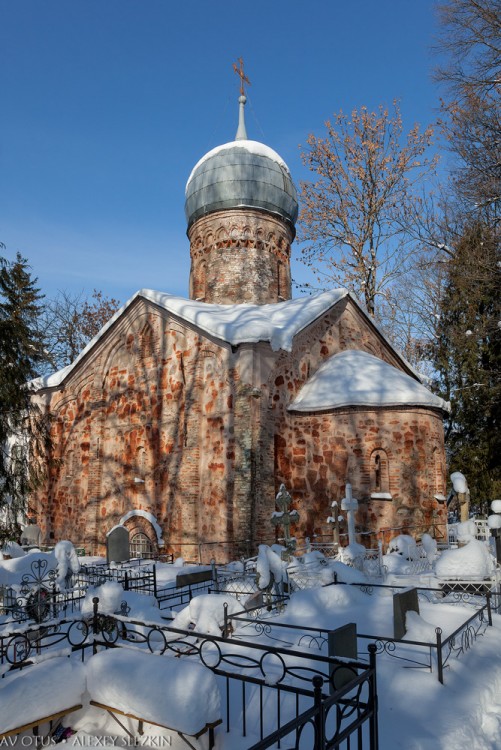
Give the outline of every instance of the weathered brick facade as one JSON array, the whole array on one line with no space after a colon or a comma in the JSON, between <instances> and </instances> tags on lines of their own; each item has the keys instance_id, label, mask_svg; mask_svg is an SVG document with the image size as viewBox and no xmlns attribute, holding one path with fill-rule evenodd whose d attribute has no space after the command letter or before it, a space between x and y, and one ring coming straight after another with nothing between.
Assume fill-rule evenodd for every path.
<instances>
[{"instance_id":1,"label":"weathered brick facade","mask_svg":"<svg viewBox=\"0 0 501 750\"><path fill-rule=\"evenodd\" d=\"M224 304L247 303L261 304L291 299L290 256L293 235L291 227L273 215L258 210L233 208L225 211L220 211L198 220L189 230L191 261L190 284L190 297L210 303Z\"/></svg>"},{"instance_id":2,"label":"weathered brick facade","mask_svg":"<svg viewBox=\"0 0 501 750\"><path fill-rule=\"evenodd\" d=\"M440 519L442 505L433 498L446 490L441 413L423 408L368 409L356 407L324 413L298 414L286 409L305 382L324 360L342 349L355 348L370 352L400 367L398 358L348 297L297 336L291 352L273 352L268 342L233 347L204 333L140 297L65 380L64 387L44 392L53 416L55 456L59 461L38 498L42 528L48 542L68 537L95 553L103 553L106 532L133 510L150 513L162 529L163 549L192 558L252 553L260 540L273 538L270 520L279 483L284 482L296 501L300 516L299 536L330 533L326 521L331 500L341 500L348 479L361 503L358 520L361 530L376 532L383 528L416 526L421 532ZM133 516L125 522L131 531L145 533L156 549L158 540L149 521ZM375 455L383 456L376 484ZM391 495L389 499L370 498L374 493Z\"/></svg>"},{"instance_id":3,"label":"weathered brick facade","mask_svg":"<svg viewBox=\"0 0 501 750\"><path fill-rule=\"evenodd\" d=\"M252 141L240 140L204 162L190 179L188 222L192 264L190 279L191 301L180 300L174 311L157 293L138 294L67 372L45 382L37 395L52 415L54 454L47 482L35 499L46 544L68 538L95 554L104 554L106 533L120 522L149 542L152 548L193 559L229 559L254 553L259 542L273 540L275 532L270 521L279 484L284 483L296 502L301 517L296 536L329 535L330 502L342 500L348 480L360 504L357 523L367 543L372 545L383 528L411 529L419 534L444 520L444 504L436 500L445 493L445 466L441 409L402 404L388 407L347 406L304 413L292 409L293 400L322 364L346 349L366 352L415 378L404 361L397 355L350 296L339 295L298 327L290 345L274 350L271 335L247 336L236 342L199 321L216 305L223 319L242 316L242 308L232 311L231 303L288 305L291 287L290 254L297 204L289 172L276 153ZM234 184L243 198L228 208ZM225 210L205 210L204 195ZM288 321L279 316L275 324L279 332ZM252 307L250 329L259 315ZM215 185L206 184L212 173L218 176ZM221 175L229 175L228 183L221 185Z\"/></svg>"}]
</instances>

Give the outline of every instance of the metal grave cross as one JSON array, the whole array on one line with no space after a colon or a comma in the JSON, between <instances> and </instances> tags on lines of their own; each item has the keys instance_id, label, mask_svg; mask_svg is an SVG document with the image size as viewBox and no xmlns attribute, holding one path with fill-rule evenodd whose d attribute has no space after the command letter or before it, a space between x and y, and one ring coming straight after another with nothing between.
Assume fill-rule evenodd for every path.
<instances>
[{"instance_id":1,"label":"metal grave cross","mask_svg":"<svg viewBox=\"0 0 501 750\"><path fill-rule=\"evenodd\" d=\"M291 538L290 531L290 527L292 523L297 523L299 518L299 514L297 510L289 510L292 503L292 498L285 488L284 484L281 484L276 499L276 503L279 509L272 514L272 523L276 526L282 526L284 531L284 539L287 550L294 551L296 544L296 540Z\"/></svg>"},{"instance_id":2,"label":"metal grave cross","mask_svg":"<svg viewBox=\"0 0 501 750\"><path fill-rule=\"evenodd\" d=\"M347 496L341 500L341 509L347 512L348 536L349 544L356 544L355 531L355 513L358 509L358 500L352 497L352 488L350 483L347 483L345 491Z\"/></svg>"},{"instance_id":3,"label":"metal grave cross","mask_svg":"<svg viewBox=\"0 0 501 750\"><path fill-rule=\"evenodd\" d=\"M335 500L331 502L332 514L327 519L327 523L332 524L333 528L333 542L336 547L339 547L340 531L339 524L340 520L344 521L344 518L339 516L338 505L337 501Z\"/></svg>"}]
</instances>

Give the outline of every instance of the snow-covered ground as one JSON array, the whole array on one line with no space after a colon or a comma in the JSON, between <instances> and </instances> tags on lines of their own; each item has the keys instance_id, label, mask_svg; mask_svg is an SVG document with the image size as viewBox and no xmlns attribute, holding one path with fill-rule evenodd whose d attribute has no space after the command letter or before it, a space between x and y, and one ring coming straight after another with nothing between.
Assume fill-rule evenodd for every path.
<instances>
[{"instance_id":1,"label":"snow-covered ground","mask_svg":"<svg viewBox=\"0 0 501 750\"><path fill-rule=\"evenodd\" d=\"M377 659L380 750L501 750L501 616L494 614L492 627L486 627L467 651L458 657L451 655L444 671L444 685L438 681L436 669L414 668L384 652ZM29 667L18 674L8 673L0 682L0 733L9 726L17 726L27 721L27 714L36 704L42 715L54 710L54 696L69 695L74 703L81 693L83 708L69 715L66 721L76 732L66 743L81 746L109 745L125 746L129 741L124 731L103 711L88 705L89 695L81 688L82 680L98 673L98 663L92 668L92 657L85 661L84 668L68 669L68 659L56 659ZM393 603L391 593L374 589L370 595L354 584L321 586L330 576L325 569L318 585L295 593L279 616L270 619L272 630L270 644L280 645L280 641L303 653L306 641L301 639L307 628L333 629L349 622L356 623L358 632L391 638L393 634ZM144 704L145 695L153 718L165 714L165 695L158 689L169 660L177 666L171 684L176 715L214 717L217 712L213 683L210 679L210 700L204 698L204 691L197 684L201 677L189 675L193 687L187 690L182 677L183 660L165 656L151 656L145 671L138 670L132 684L139 705ZM440 601L420 602L420 613L408 617L408 639L434 642L436 626L442 629L444 639L474 612L471 608ZM84 610L89 611L93 595L100 596L100 611L112 613L124 599L130 608L129 618L161 623L161 614L152 597L121 591L117 583L109 583L87 594ZM197 631L217 632L222 623L222 605L230 596L204 595L193 600L176 622L182 629L195 626ZM240 750L257 741L257 718L250 704L247 719L248 736L244 739L234 730L227 735L223 724L216 729L216 750ZM159 747L186 748L186 744L174 734L146 723L144 743ZM30 560L0 560L0 581L12 583L27 567ZM174 580L181 566L168 565L157 567L157 578L165 585ZM128 679L129 691L132 667L113 664L115 684ZM338 562L334 564L339 577L348 580L362 576ZM250 625L237 624L234 634L235 644L248 636ZM9 739L9 746L27 747L29 732L15 740ZM414 646L399 646L399 655L415 657ZM468 553L462 553L461 565L465 557L478 558L478 549L475 544ZM208 737L190 740L195 747L206 748ZM449 559L449 573L457 569L457 555ZM301 626L305 631L287 629L286 624ZM359 648L364 649L369 642L360 638ZM125 718L124 723L134 732L136 728ZM43 689L35 682L42 678ZM280 574L278 569L273 571L276 579ZM486 565L483 557L477 564ZM102 702L107 694L99 694Z\"/></svg>"}]
</instances>

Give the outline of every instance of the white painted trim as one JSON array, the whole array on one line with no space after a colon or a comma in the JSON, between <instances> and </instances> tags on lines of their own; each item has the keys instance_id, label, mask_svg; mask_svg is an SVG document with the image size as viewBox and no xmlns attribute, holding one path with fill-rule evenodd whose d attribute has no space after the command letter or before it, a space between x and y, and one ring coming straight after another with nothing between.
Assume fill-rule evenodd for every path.
<instances>
[{"instance_id":1,"label":"white painted trim","mask_svg":"<svg viewBox=\"0 0 501 750\"><path fill-rule=\"evenodd\" d=\"M159 546L164 546L164 541L162 537L162 530L157 521L155 516L147 511L141 510L133 510L126 513L119 521L119 525L124 525L126 521L133 517L140 517L144 518L150 522L154 529L157 536L157 539Z\"/></svg>"}]
</instances>

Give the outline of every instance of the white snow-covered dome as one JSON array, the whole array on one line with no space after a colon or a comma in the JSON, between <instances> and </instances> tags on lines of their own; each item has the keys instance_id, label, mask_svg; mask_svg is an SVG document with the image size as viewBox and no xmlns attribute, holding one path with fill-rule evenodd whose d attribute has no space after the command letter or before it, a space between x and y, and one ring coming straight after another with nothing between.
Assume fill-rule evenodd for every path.
<instances>
[{"instance_id":1,"label":"white snow-covered dome","mask_svg":"<svg viewBox=\"0 0 501 750\"><path fill-rule=\"evenodd\" d=\"M207 153L195 166L187 182L186 191L185 211L188 228L200 217L219 210L238 207L261 209L280 216L294 228L298 212L297 194L287 165L274 150L259 142L246 139L240 139L219 146Z\"/></svg>"}]
</instances>

